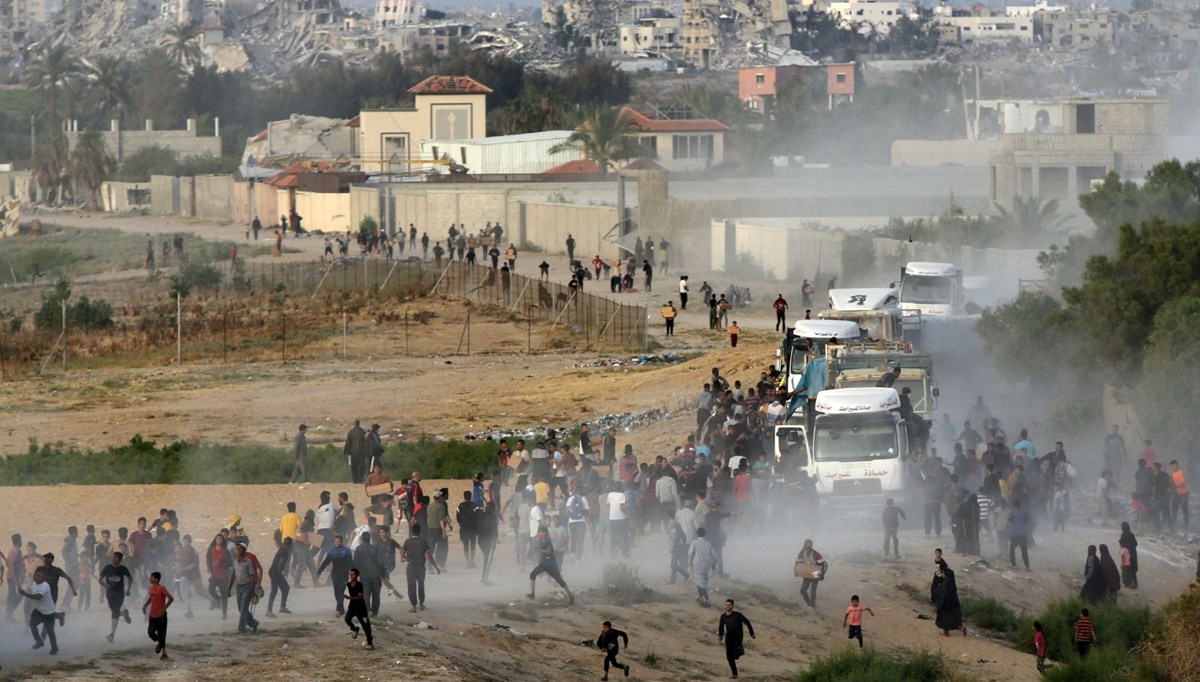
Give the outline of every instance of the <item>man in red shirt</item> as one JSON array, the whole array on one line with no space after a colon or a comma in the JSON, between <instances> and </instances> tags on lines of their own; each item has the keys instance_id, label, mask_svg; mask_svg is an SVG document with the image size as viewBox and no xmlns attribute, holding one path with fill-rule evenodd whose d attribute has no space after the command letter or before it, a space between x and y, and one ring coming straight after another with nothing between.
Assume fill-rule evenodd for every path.
<instances>
[{"instance_id":1,"label":"man in red shirt","mask_svg":"<svg viewBox=\"0 0 1200 682\"><path fill-rule=\"evenodd\" d=\"M1144 448L1141 454L1141 459L1145 460L1147 468L1153 469L1156 459L1156 450L1152 447L1152 443L1151 439L1144 439Z\"/></svg>"},{"instance_id":2,"label":"man in red shirt","mask_svg":"<svg viewBox=\"0 0 1200 682\"><path fill-rule=\"evenodd\" d=\"M147 598L141 611L149 616L148 627L148 637L156 642L155 653L160 654L160 659L165 660L169 658L166 652L167 610L175 599L161 583L161 574L153 571L150 575L150 585Z\"/></svg>"},{"instance_id":3,"label":"man in red shirt","mask_svg":"<svg viewBox=\"0 0 1200 682\"><path fill-rule=\"evenodd\" d=\"M140 516L137 522L138 529L131 533L128 539L131 551L130 563L129 568L135 580L143 573L146 566L147 549L152 538L151 534L147 529L147 519Z\"/></svg>"},{"instance_id":4,"label":"man in red shirt","mask_svg":"<svg viewBox=\"0 0 1200 682\"><path fill-rule=\"evenodd\" d=\"M789 305L780 292L772 305L776 313L776 324L775 331L778 332L787 330L785 315Z\"/></svg>"}]
</instances>

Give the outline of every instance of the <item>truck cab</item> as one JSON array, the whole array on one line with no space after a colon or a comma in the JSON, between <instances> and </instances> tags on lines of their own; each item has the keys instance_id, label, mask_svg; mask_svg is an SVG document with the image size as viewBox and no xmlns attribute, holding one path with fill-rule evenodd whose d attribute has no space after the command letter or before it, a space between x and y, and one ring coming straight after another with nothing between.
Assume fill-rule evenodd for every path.
<instances>
[{"instance_id":1,"label":"truck cab","mask_svg":"<svg viewBox=\"0 0 1200 682\"><path fill-rule=\"evenodd\" d=\"M922 316L945 316L962 314L965 306L965 296L961 271L952 263L929 262L908 262L901 270L901 277L899 290L899 306L904 313L914 312Z\"/></svg>"},{"instance_id":2,"label":"truck cab","mask_svg":"<svg viewBox=\"0 0 1200 682\"><path fill-rule=\"evenodd\" d=\"M899 493L907 487L906 462L909 452L907 427L899 412L900 400L896 389L871 387L821 390L815 401L816 414L811 437L812 472L818 481L818 491L835 504L847 502L856 507L877 509L881 506L883 497Z\"/></svg>"},{"instance_id":3,"label":"truck cab","mask_svg":"<svg viewBox=\"0 0 1200 682\"><path fill-rule=\"evenodd\" d=\"M913 413L928 421L933 421L940 393L933 378L933 363L930 355L917 353L908 342L882 341L873 343L851 343L835 346L827 346L827 386L834 388L872 388L885 375L898 366L902 373L892 386L898 393L905 387L910 388Z\"/></svg>"},{"instance_id":4,"label":"truck cab","mask_svg":"<svg viewBox=\"0 0 1200 682\"><path fill-rule=\"evenodd\" d=\"M787 332L781 348L777 353L781 368L787 372L787 390L791 392L804 385L821 388L825 387L825 371L824 367L825 347L828 343L856 340L860 338L860 330L857 323L844 320L800 320ZM815 384L805 379L812 371L819 374L820 383ZM818 379L818 375L813 373L812 380Z\"/></svg>"},{"instance_id":5,"label":"truck cab","mask_svg":"<svg viewBox=\"0 0 1200 682\"><path fill-rule=\"evenodd\" d=\"M903 329L900 305L900 291L895 288L844 288L829 290L829 310L820 311L817 316L822 319L854 321L864 331L867 338L873 340L899 340L903 338Z\"/></svg>"}]
</instances>

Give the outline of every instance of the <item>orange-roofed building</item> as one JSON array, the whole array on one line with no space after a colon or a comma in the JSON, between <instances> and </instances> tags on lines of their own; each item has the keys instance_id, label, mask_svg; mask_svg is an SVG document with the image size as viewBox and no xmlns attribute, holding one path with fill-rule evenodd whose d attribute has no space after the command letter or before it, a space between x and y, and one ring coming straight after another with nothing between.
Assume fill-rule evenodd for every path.
<instances>
[{"instance_id":1,"label":"orange-roofed building","mask_svg":"<svg viewBox=\"0 0 1200 682\"><path fill-rule=\"evenodd\" d=\"M730 131L730 127L714 119L665 119L653 118L626 106L620 114L632 119L632 125L639 142L662 168L674 172L697 172L707 170L725 161L725 134Z\"/></svg>"}]
</instances>

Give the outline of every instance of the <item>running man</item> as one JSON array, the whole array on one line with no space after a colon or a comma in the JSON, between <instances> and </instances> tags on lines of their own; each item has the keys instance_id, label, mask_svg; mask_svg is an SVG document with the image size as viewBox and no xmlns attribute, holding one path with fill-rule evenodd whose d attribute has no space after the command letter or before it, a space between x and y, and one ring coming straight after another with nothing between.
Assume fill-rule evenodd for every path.
<instances>
[{"instance_id":1,"label":"running man","mask_svg":"<svg viewBox=\"0 0 1200 682\"><path fill-rule=\"evenodd\" d=\"M118 551L113 553L111 563L103 568L100 573L99 580L100 585L105 589L106 599L111 611L111 627L110 634L106 638L109 643L113 642L119 619L124 618L127 624L132 623L128 611L124 606L125 597L130 596L132 588L132 576L128 568L122 565L123 553Z\"/></svg>"},{"instance_id":2,"label":"running man","mask_svg":"<svg viewBox=\"0 0 1200 682\"><path fill-rule=\"evenodd\" d=\"M56 607L51 595L50 587L46 580L46 572L43 567L39 567L34 571L33 580L28 591L22 588L18 588L18 594L33 601L33 606L30 614L29 627L35 642L32 649L41 649L44 645L44 638L39 632L40 627L45 629L45 637L50 640L51 649L49 655L58 655L57 641L54 628L57 617L55 611Z\"/></svg>"},{"instance_id":3,"label":"running man","mask_svg":"<svg viewBox=\"0 0 1200 682\"><path fill-rule=\"evenodd\" d=\"M331 567L331 578L336 604L336 613L340 616L344 615L344 592L340 586L345 584L349 577L349 572L352 566L352 554L349 548L343 546L343 537L340 534L333 536L333 545L318 568L316 574L318 578L326 567Z\"/></svg>"},{"instance_id":4,"label":"running man","mask_svg":"<svg viewBox=\"0 0 1200 682\"><path fill-rule=\"evenodd\" d=\"M357 619L366 638L363 648L370 650L374 649L369 613L366 602L363 583L359 581L359 570L351 567L343 596L348 603L344 621L351 630L351 637L357 639L360 628L353 623L353 619Z\"/></svg>"},{"instance_id":5,"label":"running man","mask_svg":"<svg viewBox=\"0 0 1200 682\"><path fill-rule=\"evenodd\" d=\"M155 653L160 654L160 660L169 660L166 650L167 616L167 611L175 599L161 582L161 572L152 572L150 576L150 585L147 598L142 608L142 612L148 616L148 635L151 640L156 642Z\"/></svg>"},{"instance_id":6,"label":"running man","mask_svg":"<svg viewBox=\"0 0 1200 682\"><path fill-rule=\"evenodd\" d=\"M530 551L538 556L538 563L530 574L530 591L526 596L532 600L536 599L536 579L538 575L544 573L560 585L567 595L568 599L568 605L574 605L574 596L562 577L557 562L553 545L550 539L547 527L543 525L538 528L536 537L531 541Z\"/></svg>"},{"instance_id":7,"label":"running man","mask_svg":"<svg viewBox=\"0 0 1200 682\"><path fill-rule=\"evenodd\" d=\"M731 671L731 678L738 679L738 671L736 662L744 653L743 638L744 640L743 625L751 638L755 638L753 627L749 620L742 614L734 609L734 603L733 599L726 599L725 604L725 610L720 617L718 632L719 643L723 638L725 644L727 660Z\"/></svg>"},{"instance_id":8,"label":"running man","mask_svg":"<svg viewBox=\"0 0 1200 682\"><path fill-rule=\"evenodd\" d=\"M626 632L612 628L611 621L604 621L602 625L602 631L596 640L598 648L605 652L606 656L603 663L604 667L604 676L600 679L607 682L610 666L623 670L624 676L628 677L630 673L630 665L619 663L616 658L619 652L619 640L624 640L624 645L627 650L630 643Z\"/></svg>"}]
</instances>

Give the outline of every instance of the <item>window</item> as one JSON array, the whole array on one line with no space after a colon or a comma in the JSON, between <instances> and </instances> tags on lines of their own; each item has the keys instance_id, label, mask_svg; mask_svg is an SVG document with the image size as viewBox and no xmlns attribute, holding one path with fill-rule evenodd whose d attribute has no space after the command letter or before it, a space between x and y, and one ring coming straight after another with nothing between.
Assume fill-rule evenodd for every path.
<instances>
[{"instance_id":1,"label":"window","mask_svg":"<svg viewBox=\"0 0 1200 682\"><path fill-rule=\"evenodd\" d=\"M836 83L841 84L846 83L846 74L842 73L838 73L836 76Z\"/></svg>"},{"instance_id":2,"label":"window","mask_svg":"<svg viewBox=\"0 0 1200 682\"><path fill-rule=\"evenodd\" d=\"M765 82L765 74L756 74L755 78L755 82L758 84L764 84Z\"/></svg>"},{"instance_id":3,"label":"window","mask_svg":"<svg viewBox=\"0 0 1200 682\"><path fill-rule=\"evenodd\" d=\"M1095 133L1095 105L1091 104L1081 104L1076 106L1076 134L1091 134Z\"/></svg>"},{"instance_id":4,"label":"window","mask_svg":"<svg viewBox=\"0 0 1200 682\"><path fill-rule=\"evenodd\" d=\"M657 137L653 136L645 136L639 138L638 141L639 145L647 152L647 156L653 157L657 156Z\"/></svg>"},{"instance_id":5,"label":"window","mask_svg":"<svg viewBox=\"0 0 1200 682\"><path fill-rule=\"evenodd\" d=\"M673 135L673 159L713 159L713 135Z\"/></svg>"}]
</instances>

